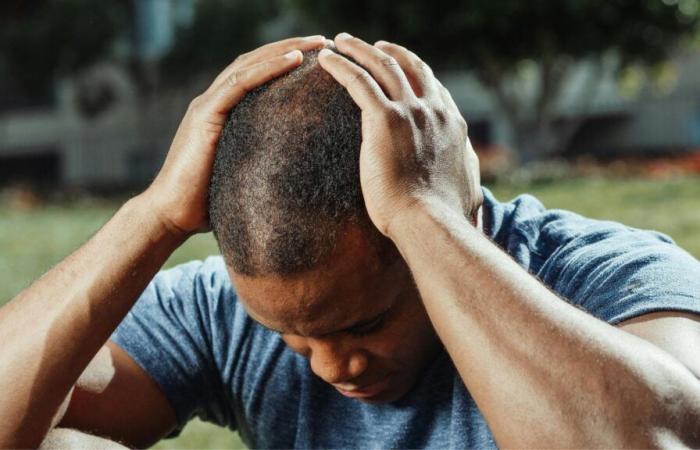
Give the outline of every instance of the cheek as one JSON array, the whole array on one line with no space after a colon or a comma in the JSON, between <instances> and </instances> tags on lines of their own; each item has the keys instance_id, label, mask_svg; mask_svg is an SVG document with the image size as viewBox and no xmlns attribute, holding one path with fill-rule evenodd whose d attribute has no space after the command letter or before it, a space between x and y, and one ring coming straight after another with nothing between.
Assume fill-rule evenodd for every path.
<instances>
[{"instance_id":1,"label":"cheek","mask_svg":"<svg viewBox=\"0 0 700 450\"><path fill-rule=\"evenodd\" d=\"M407 304L385 324L385 328L378 335L373 345L368 349L379 358L393 360L403 366L412 366L424 364L425 359L436 351L438 339L420 300Z\"/></svg>"}]
</instances>

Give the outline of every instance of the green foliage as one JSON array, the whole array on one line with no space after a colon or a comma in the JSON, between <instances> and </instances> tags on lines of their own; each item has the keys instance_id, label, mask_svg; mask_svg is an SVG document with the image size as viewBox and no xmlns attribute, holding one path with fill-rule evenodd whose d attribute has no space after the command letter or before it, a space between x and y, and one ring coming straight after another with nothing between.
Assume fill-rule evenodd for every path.
<instances>
[{"instance_id":1,"label":"green foliage","mask_svg":"<svg viewBox=\"0 0 700 450\"><path fill-rule=\"evenodd\" d=\"M192 24L177 31L175 43L161 63L161 71L164 81L176 83L184 81L201 72L214 69L222 69L238 55L251 50L261 44L258 34L261 24L270 19L276 14L276 2L269 0L248 1L244 0L202 0L196 3L195 17Z\"/></svg>"},{"instance_id":2,"label":"green foliage","mask_svg":"<svg viewBox=\"0 0 700 450\"><path fill-rule=\"evenodd\" d=\"M330 36L343 29L369 40L386 39L405 44L422 56L434 67L462 67L477 68L484 63L495 64L503 70L513 70L520 61L565 55L577 59L593 56L610 51L616 51L630 62L654 62L665 57L681 37L688 36L697 28L699 16L696 0L488 0L404 0L400 2L389 0L290 0L291 4L302 12L305 17Z\"/></svg>"},{"instance_id":3,"label":"green foliage","mask_svg":"<svg viewBox=\"0 0 700 450\"><path fill-rule=\"evenodd\" d=\"M592 62L587 88L580 90L579 105L588 104L602 72L615 73L633 64L650 65L664 60L685 40L691 41L700 23L699 0L435 0L429 2L417 0L287 0L303 18L330 36L339 31L348 31L370 42L380 39L401 43L413 50L435 69L470 69L490 92L512 134L512 141L506 144L517 149L522 162L549 156L564 149L567 141L581 123L576 119L558 127L556 105L565 84L580 61ZM525 67L535 83L528 84L522 76Z\"/></svg>"},{"instance_id":4,"label":"green foliage","mask_svg":"<svg viewBox=\"0 0 700 450\"><path fill-rule=\"evenodd\" d=\"M158 450L223 449L247 449L237 433L208 422L204 422L198 419L195 419L188 423L180 435L176 438L162 440L151 448Z\"/></svg>"},{"instance_id":5,"label":"green foliage","mask_svg":"<svg viewBox=\"0 0 700 450\"><path fill-rule=\"evenodd\" d=\"M126 23L127 13L124 2L117 0L102 0L98 2L90 0L51 0L53 1L26 2L17 12L0 17L0 65L9 77L20 85L17 87L30 96L45 95L51 90L55 75L75 72L103 57L109 53L114 39Z\"/></svg>"}]
</instances>

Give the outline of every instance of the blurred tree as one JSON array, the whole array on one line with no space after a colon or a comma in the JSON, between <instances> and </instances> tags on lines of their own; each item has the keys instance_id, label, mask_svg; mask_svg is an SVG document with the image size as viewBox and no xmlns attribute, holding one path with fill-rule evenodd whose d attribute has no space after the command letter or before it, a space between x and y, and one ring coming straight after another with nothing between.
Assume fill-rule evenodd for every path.
<instances>
[{"instance_id":1,"label":"blurred tree","mask_svg":"<svg viewBox=\"0 0 700 450\"><path fill-rule=\"evenodd\" d=\"M160 78L167 83L182 83L203 72L221 70L240 54L251 50L260 44L259 30L264 23L278 14L278 2L271 0L248 1L244 0L201 0L196 3L195 19L188 26L177 29L174 46L162 60L159 68Z\"/></svg>"},{"instance_id":2,"label":"blurred tree","mask_svg":"<svg viewBox=\"0 0 700 450\"><path fill-rule=\"evenodd\" d=\"M429 2L420 0L287 0L319 30L331 36L342 29L371 41L382 39L396 41L415 51L435 69L470 69L491 93L507 120L514 135L514 143L524 160L550 155L559 150L576 125L575 121L564 125L558 119L557 104L566 81L572 74L574 67L582 61L589 62L591 80L590 85L595 86L604 67L617 73L633 64L651 65L666 59L679 42L696 30L700 16L699 0L433 0ZM582 97L592 98L591 89L580 89ZM523 79L532 83L527 89Z\"/></svg>"},{"instance_id":3,"label":"blurred tree","mask_svg":"<svg viewBox=\"0 0 700 450\"><path fill-rule=\"evenodd\" d=\"M13 94L31 98L51 98L53 90L53 83L57 76L74 73L109 55L113 41L124 25L127 17L124 2L117 0L103 0L99 2L88 0L63 0L10 2L13 7L4 8L0 17L0 67L3 75L17 92Z\"/></svg>"}]
</instances>

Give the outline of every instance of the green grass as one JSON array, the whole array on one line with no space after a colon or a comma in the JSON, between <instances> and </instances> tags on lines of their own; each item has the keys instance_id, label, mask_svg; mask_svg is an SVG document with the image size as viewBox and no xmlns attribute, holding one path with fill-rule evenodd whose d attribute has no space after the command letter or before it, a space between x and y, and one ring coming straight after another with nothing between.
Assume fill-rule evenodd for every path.
<instances>
[{"instance_id":1,"label":"green grass","mask_svg":"<svg viewBox=\"0 0 700 450\"><path fill-rule=\"evenodd\" d=\"M700 259L700 177L686 177L682 178L654 181L634 178L630 179L581 178L551 183L528 185L495 185L492 189L497 198L502 201L509 200L521 193L527 192L536 196L549 208L558 208L571 210L592 218L618 221L639 228L656 230L670 235L678 244L696 257Z\"/></svg>"},{"instance_id":2,"label":"green grass","mask_svg":"<svg viewBox=\"0 0 700 450\"><path fill-rule=\"evenodd\" d=\"M576 179L534 185L501 184L491 187L496 197L503 201L525 192L535 195L548 207L569 209L591 217L620 221L632 226L658 230L668 234L696 257L700 257L700 178L687 177L673 180L655 181L639 179ZM115 203L85 203L70 205L53 205L30 211L17 211L0 202L0 304L8 300L84 242L110 217L119 205ZM163 441L154 448L165 449L243 448L242 444L235 433L195 420L188 425L179 438ZM211 235L198 235L191 239L173 254L166 263L168 267L193 259L217 253L218 249Z\"/></svg>"}]
</instances>

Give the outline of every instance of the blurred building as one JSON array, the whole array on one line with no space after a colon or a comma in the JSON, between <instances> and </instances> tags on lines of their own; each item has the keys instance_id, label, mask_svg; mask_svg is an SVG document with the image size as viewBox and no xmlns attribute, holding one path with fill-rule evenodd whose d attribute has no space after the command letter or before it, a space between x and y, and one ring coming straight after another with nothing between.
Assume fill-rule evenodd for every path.
<instances>
[{"instance_id":1,"label":"blurred building","mask_svg":"<svg viewBox=\"0 0 700 450\"><path fill-rule=\"evenodd\" d=\"M0 181L23 179L75 186L105 187L142 186L154 176L163 160L177 126L189 102L202 88L196 85L150 92L147 96L140 92L125 64L112 59L94 66L77 76L57 80L52 98L40 103L24 103L10 99L0 100ZM589 81L594 70L584 66L563 95L559 109L562 121L576 121L579 125L567 144L567 153L591 153L603 155L632 154L656 154L700 149L700 80L694 75L700 71L700 52L676 59L677 76L672 86L660 93L646 87L633 96L621 96L616 81L610 76L594 79L593 90ZM122 61L137 59L145 66L163 56L173 44L175 28L193 19L193 0L138 0L133 3L133 27L118 46ZM466 74L452 74L443 78L469 122L472 141L484 147L507 147L512 140L508 128L489 95L474 78Z\"/></svg>"},{"instance_id":2,"label":"blurred building","mask_svg":"<svg viewBox=\"0 0 700 450\"><path fill-rule=\"evenodd\" d=\"M185 26L192 21L194 13L193 0L137 0L132 3L132 25L115 45L115 54L75 76L56 80L52 95L38 100L17 98L10 94L0 99L0 182L23 180L42 183L74 186L111 187L142 185L150 180L162 162L176 127L193 95L192 89L178 89L144 95L135 83L127 66L137 63L146 69L168 51L173 44L176 26Z\"/></svg>"},{"instance_id":3,"label":"blurred building","mask_svg":"<svg viewBox=\"0 0 700 450\"><path fill-rule=\"evenodd\" d=\"M658 155L700 150L700 79L696 75L700 70L700 51L678 57L669 63L673 73L665 83L641 83L637 91L632 93L621 90L618 81L612 73L602 74L592 66L581 65L572 80L566 84L556 109L558 113L557 120L575 124L574 131L566 143L562 153L570 155L589 154L605 157L613 157L623 155ZM491 96L474 77L467 74L455 74L443 80L470 124L470 134L472 141L487 147L509 147L512 140L508 127Z\"/></svg>"}]
</instances>

